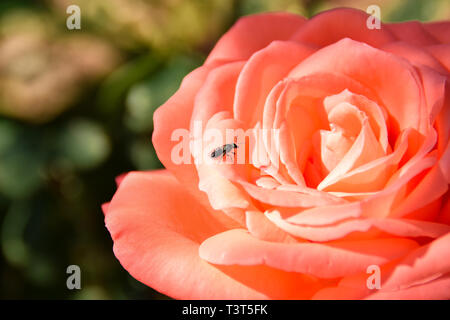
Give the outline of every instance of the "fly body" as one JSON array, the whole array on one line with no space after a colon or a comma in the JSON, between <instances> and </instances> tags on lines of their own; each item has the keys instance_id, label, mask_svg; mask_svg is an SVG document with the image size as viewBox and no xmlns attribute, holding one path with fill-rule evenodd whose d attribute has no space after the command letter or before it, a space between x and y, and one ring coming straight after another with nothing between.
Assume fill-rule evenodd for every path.
<instances>
[{"instance_id":1,"label":"fly body","mask_svg":"<svg viewBox=\"0 0 450 320\"><path fill-rule=\"evenodd\" d=\"M222 157L227 155L232 151L238 147L236 143L229 143L231 144L226 144L221 147L216 148L215 150L211 152L210 156L211 158L215 158Z\"/></svg>"}]
</instances>

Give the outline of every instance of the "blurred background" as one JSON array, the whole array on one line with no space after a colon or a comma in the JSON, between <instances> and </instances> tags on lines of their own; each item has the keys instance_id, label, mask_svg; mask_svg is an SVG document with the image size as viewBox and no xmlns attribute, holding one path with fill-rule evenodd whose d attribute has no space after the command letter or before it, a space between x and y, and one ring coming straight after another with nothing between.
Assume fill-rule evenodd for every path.
<instances>
[{"instance_id":1,"label":"blurred background","mask_svg":"<svg viewBox=\"0 0 450 320\"><path fill-rule=\"evenodd\" d=\"M365 10L369 5L376 4L381 8L381 17L384 22L413 20L428 21L450 19L450 0L328 1L296 0L146 0L0 0L0 291L0 299L163 299L167 298L133 279L120 265L113 255L111 238L104 225L101 204L110 200L116 190L114 177L126 171L162 168L151 143L153 112L176 91L182 79L188 72L201 65L216 41L240 16L265 11L289 11L310 17L321 11L338 6L356 7ZM68 290L66 286L66 268L73 263L81 268L81 290ZM67 7L74 4L81 8L81 30L70 30L66 27Z\"/></svg>"}]
</instances>

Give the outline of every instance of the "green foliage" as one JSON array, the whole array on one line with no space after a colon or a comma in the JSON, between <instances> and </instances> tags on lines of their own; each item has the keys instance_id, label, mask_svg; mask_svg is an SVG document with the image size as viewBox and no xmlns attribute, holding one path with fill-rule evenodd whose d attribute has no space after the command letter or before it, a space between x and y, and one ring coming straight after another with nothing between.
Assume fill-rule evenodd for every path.
<instances>
[{"instance_id":1,"label":"green foliage","mask_svg":"<svg viewBox=\"0 0 450 320\"><path fill-rule=\"evenodd\" d=\"M57 152L60 156L58 160L66 163L71 166L81 170L94 168L104 161L110 152L110 146L108 137L99 125L92 121L77 119L73 119L61 131L58 137Z\"/></svg>"}]
</instances>

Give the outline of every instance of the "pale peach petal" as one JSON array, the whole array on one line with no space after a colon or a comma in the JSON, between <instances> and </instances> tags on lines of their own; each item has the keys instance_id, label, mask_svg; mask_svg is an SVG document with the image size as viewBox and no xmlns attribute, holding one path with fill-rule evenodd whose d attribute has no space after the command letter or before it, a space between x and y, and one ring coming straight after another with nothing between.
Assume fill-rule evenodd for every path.
<instances>
[{"instance_id":1,"label":"pale peach petal","mask_svg":"<svg viewBox=\"0 0 450 320\"><path fill-rule=\"evenodd\" d=\"M200 165L198 168L199 180L200 178L199 189L207 193L211 206L217 210L222 210L229 207L246 208L249 206L249 202L246 200L246 196L230 181L221 175L221 173L213 167L206 165Z\"/></svg>"},{"instance_id":2,"label":"pale peach petal","mask_svg":"<svg viewBox=\"0 0 450 320\"><path fill-rule=\"evenodd\" d=\"M280 153L280 160L286 169L287 173L292 180L298 185L302 186L306 186L305 180L297 162L293 135L291 130L288 126L288 122L283 122L280 127L279 137Z\"/></svg>"},{"instance_id":3,"label":"pale peach petal","mask_svg":"<svg viewBox=\"0 0 450 320\"><path fill-rule=\"evenodd\" d=\"M385 152L389 151L388 131L386 123L387 119L387 115L385 109L380 106L375 102L360 94L356 94L347 89L336 95L329 96L324 99L324 105L326 109L331 109L331 106L334 106L346 101L355 106L360 110L363 111L368 118L372 130L379 141L381 146Z\"/></svg>"},{"instance_id":4,"label":"pale peach petal","mask_svg":"<svg viewBox=\"0 0 450 320\"><path fill-rule=\"evenodd\" d=\"M278 180L281 184L293 182L287 173L285 167L280 165L279 161L280 155L280 149L279 128L273 128L273 119L278 111L277 108L278 100L285 87L284 81L280 81L270 92L265 103L262 122L262 133L261 138L268 157L268 164L264 166L263 171Z\"/></svg>"},{"instance_id":5,"label":"pale peach petal","mask_svg":"<svg viewBox=\"0 0 450 320\"><path fill-rule=\"evenodd\" d=\"M354 142L354 137L347 137L342 130L332 130L331 131L327 130L321 130L315 133L312 138L314 153L313 155L314 159L314 163L317 163L321 170L323 177L329 174L341 161L351 148Z\"/></svg>"},{"instance_id":6,"label":"pale peach petal","mask_svg":"<svg viewBox=\"0 0 450 320\"><path fill-rule=\"evenodd\" d=\"M432 157L428 157L414 162L405 169L399 171L394 182L386 188L360 201L356 202L341 204L330 206L317 207L306 209L295 215L289 217L290 222L302 225L309 225L314 226L331 224L350 218L357 218L363 215L366 217L380 217L387 216L391 213L391 209L399 192L410 180L423 171L431 167L436 163L436 159Z\"/></svg>"},{"instance_id":7,"label":"pale peach petal","mask_svg":"<svg viewBox=\"0 0 450 320\"><path fill-rule=\"evenodd\" d=\"M402 130L411 127L424 134L428 129L428 123L426 119L426 108L419 76L412 66L405 60L396 56L349 39L345 39L319 50L304 61L291 71L290 77L299 78L319 72L333 72L347 76L369 88L375 91L381 101L369 98L384 107L392 118L390 134L398 133Z\"/></svg>"},{"instance_id":8,"label":"pale peach petal","mask_svg":"<svg viewBox=\"0 0 450 320\"><path fill-rule=\"evenodd\" d=\"M324 101L324 105L327 112L329 122L342 131L345 136L353 137L357 137L362 129L362 123L366 120L368 121L367 115L363 112L356 106L348 102L344 101L332 106L326 103L326 98Z\"/></svg>"},{"instance_id":9,"label":"pale peach petal","mask_svg":"<svg viewBox=\"0 0 450 320\"><path fill-rule=\"evenodd\" d=\"M385 155L374 135L366 119L363 123L361 132L350 149L335 168L329 173L317 187L318 190L331 191L345 191L343 192L355 191L355 187L362 191L362 192L373 191L372 188L379 188L384 185L386 179L381 180L379 179L367 181L354 181L350 184L346 183L339 184L340 181L348 172L384 156Z\"/></svg>"},{"instance_id":10,"label":"pale peach petal","mask_svg":"<svg viewBox=\"0 0 450 320\"><path fill-rule=\"evenodd\" d=\"M308 240L322 242L340 239L353 232L366 232L372 228L376 228L381 231L397 236L404 237L427 237L436 238L450 232L450 226L436 223L421 221L417 221L406 219L373 218L352 220L345 221L335 225L317 227L309 226L304 226L290 223L289 221L282 218L278 212L274 211L266 213L267 218L280 228L293 236Z\"/></svg>"},{"instance_id":11,"label":"pale peach petal","mask_svg":"<svg viewBox=\"0 0 450 320\"><path fill-rule=\"evenodd\" d=\"M272 166L269 155L264 144L262 131L260 122L257 122L254 128L250 129L248 150L249 152L249 163L256 168L260 170L259 175L262 175L262 179L260 182L264 187L271 188L269 185L265 184L265 180L270 181L264 178L270 178L272 182L270 182L271 185L275 184L279 184L285 180L281 175L275 167L273 171L273 176L264 172L267 170L271 171L270 167ZM258 185L259 176L255 182Z\"/></svg>"},{"instance_id":12,"label":"pale peach petal","mask_svg":"<svg viewBox=\"0 0 450 320\"><path fill-rule=\"evenodd\" d=\"M406 129L399 137L399 142L392 153L386 156L381 156L343 174L339 178L332 186L332 188L328 187L326 191L333 192L340 192L345 193L346 196L355 195L359 193L367 193L379 191L385 186L395 169L407 150L408 144L408 136L411 131ZM370 146L370 143L366 145ZM346 158L344 157L342 161Z\"/></svg>"},{"instance_id":13,"label":"pale peach petal","mask_svg":"<svg viewBox=\"0 0 450 320\"><path fill-rule=\"evenodd\" d=\"M251 197L261 202L276 206L291 207L307 207L324 206L346 202L338 197L334 197L323 192L316 192L314 193L308 192L306 188L291 191L284 189L265 189L242 180L238 182Z\"/></svg>"},{"instance_id":14,"label":"pale peach petal","mask_svg":"<svg viewBox=\"0 0 450 320\"><path fill-rule=\"evenodd\" d=\"M255 211L246 211L246 226L249 232L255 237L262 240L273 242L279 242L294 243L298 241L293 238L287 233L278 227L273 223L267 219L265 215L261 212Z\"/></svg>"},{"instance_id":15,"label":"pale peach petal","mask_svg":"<svg viewBox=\"0 0 450 320\"><path fill-rule=\"evenodd\" d=\"M263 139L272 164L277 164L281 158L283 165L273 165L275 170L280 169L281 175L286 175L298 184L303 185L303 178L300 174L305 168L311 143L311 138L316 131L322 129L328 129L328 120L322 105L322 99L327 96L339 93L346 88L350 88L352 91L372 97L371 92L350 78L333 74L320 73L294 80L288 79L278 83L270 93L264 107L263 122ZM279 130L278 138L272 134L273 130ZM282 183L289 182L276 178ZM302 121L302 126L298 125L298 120Z\"/></svg>"},{"instance_id":16,"label":"pale peach petal","mask_svg":"<svg viewBox=\"0 0 450 320\"><path fill-rule=\"evenodd\" d=\"M279 186L280 186L280 183L271 177L267 176L264 176L260 178L255 182L257 186L268 189L274 189Z\"/></svg>"}]
</instances>

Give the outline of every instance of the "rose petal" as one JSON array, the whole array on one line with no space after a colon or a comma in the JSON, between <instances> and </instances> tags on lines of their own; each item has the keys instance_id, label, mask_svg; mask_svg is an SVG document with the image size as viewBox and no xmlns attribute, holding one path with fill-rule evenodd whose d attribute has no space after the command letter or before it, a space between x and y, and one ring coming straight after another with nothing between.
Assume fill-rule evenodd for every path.
<instances>
[{"instance_id":1,"label":"rose petal","mask_svg":"<svg viewBox=\"0 0 450 320\"><path fill-rule=\"evenodd\" d=\"M445 66L441 64L440 60L436 59L433 55L429 53L429 48L428 50L422 47L414 45L404 42L394 42L384 45L382 48L383 50L405 58L409 61L415 66L419 66L424 65L429 67L439 72L443 73L447 73Z\"/></svg>"},{"instance_id":2,"label":"rose petal","mask_svg":"<svg viewBox=\"0 0 450 320\"><path fill-rule=\"evenodd\" d=\"M316 15L305 24L301 28L291 39L304 43L310 43L322 47L326 46L345 38L350 38L354 40L363 42L375 47L379 47L396 39L389 29L382 24L380 29L375 29L371 30L367 28L367 21L370 15L360 10L345 8L337 8Z\"/></svg>"},{"instance_id":3,"label":"rose petal","mask_svg":"<svg viewBox=\"0 0 450 320\"><path fill-rule=\"evenodd\" d=\"M423 285L413 287L402 290L391 292L378 292L368 297L367 299L374 300L446 300L450 299L450 276L445 276Z\"/></svg>"},{"instance_id":4,"label":"rose petal","mask_svg":"<svg viewBox=\"0 0 450 320\"><path fill-rule=\"evenodd\" d=\"M121 183L128 173L127 171L127 173L123 173L116 177L116 186L119 187Z\"/></svg>"},{"instance_id":5,"label":"rose petal","mask_svg":"<svg viewBox=\"0 0 450 320\"><path fill-rule=\"evenodd\" d=\"M401 261L390 276L388 280L383 284L381 292L386 291L401 290L430 281L430 279L436 279L442 275L450 273L450 233L448 233L428 244L421 247L411 253Z\"/></svg>"},{"instance_id":6,"label":"rose petal","mask_svg":"<svg viewBox=\"0 0 450 320\"><path fill-rule=\"evenodd\" d=\"M237 61L239 62L230 63L220 66L209 72L208 76L196 95L194 108L192 112L191 121L191 130L193 121L204 121L202 125L206 125L206 121L212 117L213 115L223 111L227 111L231 112L232 110L237 79L244 65L244 62Z\"/></svg>"},{"instance_id":7,"label":"rose petal","mask_svg":"<svg viewBox=\"0 0 450 320\"><path fill-rule=\"evenodd\" d=\"M323 278L335 278L362 271L372 264L382 265L392 260L403 256L418 246L414 241L405 239L380 239L369 241L345 242L326 245L311 243L277 243L264 241L251 237L245 230L233 229L214 236L203 242L199 250L200 256L211 263L221 265L264 265L290 272L298 272Z\"/></svg>"},{"instance_id":8,"label":"rose petal","mask_svg":"<svg viewBox=\"0 0 450 320\"><path fill-rule=\"evenodd\" d=\"M269 220L266 217L262 212L252 211L246 211L246 225L249 232L254 236L259 239L274 242L287 242L285 243L294 242L299 242L293 238L287 233L282 230Z\"/></svg>"},{"instance_id":9,"label":"rose petal","mask_svg":"<svg viewBox=\"0 0 450 320\"><path fill-rule=\"evenodd\" d=\"M240 75L236 88L236 96L234 108L236 118L242 121L251 128L258 120L262 118L262 114L264 103L273 86L285 77L293 67L315 51L313 48L293 42L283 41L275 41L250 57Z\"/></svg>"},{"instance_id":10,"label":"rose petal","mask_svg":"<svg viewBox=\"0 0 450 320\"><path fill-rule=\"evenodd\" d=\"M442 43L450 43L450 22L448 21L440 21L436 22L431 22L423 24L424 29L429 33L434 36L434 38L438 40Z\"/></svg>"},{"instance_id":11,"label":"rose petal","mask_svg":"<svg viewBox=\"0 0 450 320\"><path fill-rule=\"evenodd\" d=\"M159 291L174 298L191 299L261 299L265 296L230 277L199 258L198 253L199 243L204 239L225 229L214 218L211 212L207 211L192 198L172 175L165 171L147 173L131 173L127 175L111 202L106 213L105 222L114 242L114 253L124 267L134 278Z\"/></svg>"},{"instance_id":12,"label":"rose petal","mask_svg":"<svg viewBox=\"0 0 450 320\"><path fill-rule=\"evenodd\" d=\"M218 60L246 60L255 52L265 47L275 40L287 40L307 21L302 17L296 14L282 13L264 13L244 17L239 19L234 25L218 42L209 55L205 63L208 65Z\"/></svg>"},{"instance_id":13,"label":"rose petal","mask_svg":"<svg viewBox=\"0 0 450 320\"><path fill-rule=\"evenodd\" d=\"M429 125L426 120L426 110L423 99L423 94L419 77L417 73L407 61L396 56L371 47L365 44L348 39L344 39L316 52L291 71L290 76L296 78L302 77L319 72L333 72L345 75L360 83L376 92L393 121L390 135L395 133L394 127L398 127L397 132L410 127L416 129L422 133L426 133Z\"/></svg>"},{"instance_id":14,"label":"rose petal","mask_svg":"<svg viewBox=\"0 0 450 320\"><path fill-rule=\"evenodd\" d=\"M380 106L375 102L369 99L365 96L351 92L348 88L336 95L329 96L324 99L324 104L325 108L331 108L331 106L335 106L343 102L348 102L353 105L356 106L367 115L370 124L373 131L380 143L384 151L387 152L389 144L388 138L387 125L386 123L387 119L387 115L385 109Z\"/></svg>"},{"instance_id":15,"label":"rose petal","mask_svg":"<svg viewBox=\"0 0 450 320\"><path fill-rule=\"evenodd\" d=\"M339 239L344 237L353 232L366 232L373 227L390 234L402 237L427 237L436 238L446 233L450 232L450 226L442 224L422 221L417 221L406 219L393 219L385 218L381 219L377 218L362 219L345 221L335 225L317 227L307 226L303 226L290 223L282 218L278 212L274 211L266 214L269 220L286 232L294 236L313 241L317 241L321 242Z\"/></svg>"},{"instance_id":16,"label":"rose petal","mask_svg":"<svg viewBox=\"0 0 450 320\"><path fill-rule=\"evenodd\" d=\"M154 128L152 138L152 142L158 157L166 169L170 170L173 175L184 184L191 186L188 190L198 198L201 203L207 204L208 202L206 195L198 191L198 176L192 159L190 153L189 142L182 151L187 154L191 163L184 163L178 164L173 161L172 156L172 152L181 141L172 141L172 136L175 130L181 130L185 129L187 133L190 125L190 117L193 109L195 96L211 70L218 65L212 65L208 67L201 67L193 71L185 77L178 91L164 104L155 111L153 116Z\"/></svg>"},{"instance_id":17,"label":"rose petal","mask_svg":"<svg viewBox=\"0 0 450 320\"><path fill-rule=\"evenodd\" d=\"M407 21L398 23L386 24L386 27L399 39L405 42L413 44L419 46L424 46L436 44L437 42L433 36L424 28L423 24L417 21Z\"/></svg>"},{"instance_id":18,"label":"rose petal","mask_svg":"<svg viewBox=\"0 0 450 320\"><path fill-rule=\"evenodd\" d=\"M369 179L363 180L350 179L349 181L341 183L340 182L344 175L368 163L384 156L384 153L381 147L373 133L367 120L362 123L362 129L354 143L350 149L338 164L322 181L317 187L318 190L329 191L335 191L354 192L356 187L357 189L363 192L373 191L372 188L381 188L385 183L385 179L381 179L377 176L373 177L366 177Z\"/></svg>"},{"instance_id":19,"label":"rose petal","mask_svg":"<svg viewBox=\"0 0 450 320\"><path fill-rule=\"evenodd\" d=\"M439 164L432 168L411 192L391 214L390 217L402 217L438 199L448 191L448 182ZM430 212L427 220L435 219L434 213Z\"/></svg>"},{"instance_id":20,"label":"rose petal","mask_svg":"<svg viewBox=\"0 0 450 320\"><path fill-rule=\"evenodd\" d=\"M403 170L399 170L395 182L391 185L381 191L376 193L369 197L360 201L329 206L317 207L306 209L295 215L290 216L289 220L294 223L302 225L309 225L314 226L332 224L345 219L352 218L357 218L363 215L367 217L378 217L387 216L391 213L391 209L398 192L413 178L421 172L433 166L436 162L436 158L430 157L415 162Z\"/></svg>"},{"instance_id":21,"label":"rose petal","mask_svg":"<svg viewBox=\"0 0 450 320\"><path fill-rule=\"evenodd\" d=\"M346 193L346 196L355 195L359 193L366 193L379 191L384 187L407 150L408 146L408 136L411 131L406 129L399 137L399 142L391 154L384 156L376 157L372 160L354 169L348 171L335 178L337 180L326 190ZM350 152L356 151L353 146L340 162L342 163L352 155ZM340 163L332 171L334 174L336 168L339 169ZM329 175L321 183L321 184L328 179ZM358 138L355 142L355 145L358 141ZM375 142L371 143L376 146ZM367 145L372 146L369 142Z\"/></svg>"},{"instance_id":22,"label":"rose petal","mask_svg":"<svg viewBox=\"0 0 450 320\"><path fill-rule=\"evenodd\" d=\"M278 189L267 189L259 187L245 181L238 181L249 195L257 200L274 206L291 207L309 207L324 206L334 204L344 203L345 201L337 197L332 196L320 191L310 192L308 188L299 188L295 191Z\"/></svg>"},{"instance_id":23,"label":"rose petal","mask_svg":"<svg viewBox=\"0 0 450 320\"><path fill-rule=\"evenodd\" d=\"M440 213L437 220L438 222L448 224L446 225L450 225L450 191L448 191L446 195L443 198L443 202L442 204Z\"/></svg>"},{"instance_id":24,"label":"rose petal","mask_svg":"<svg viewBox=\"0 0 450 320\"><path fill-rule=\"evenodd\" d=\"M439 44L441 45L437 45L429 46L425 49L429 52L446 68L447 72L450 72L450 45L448 44Z\"/></svg>"}]
</instances>

